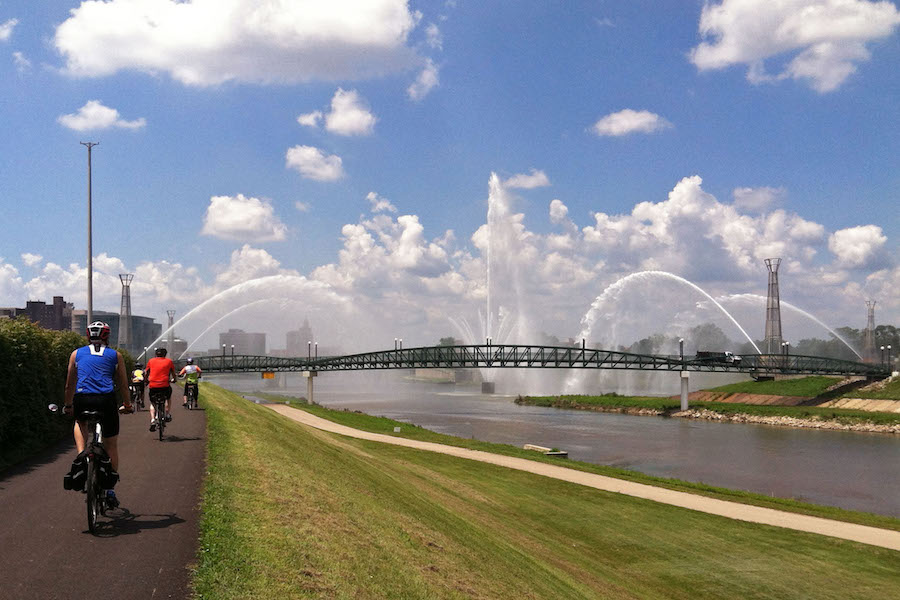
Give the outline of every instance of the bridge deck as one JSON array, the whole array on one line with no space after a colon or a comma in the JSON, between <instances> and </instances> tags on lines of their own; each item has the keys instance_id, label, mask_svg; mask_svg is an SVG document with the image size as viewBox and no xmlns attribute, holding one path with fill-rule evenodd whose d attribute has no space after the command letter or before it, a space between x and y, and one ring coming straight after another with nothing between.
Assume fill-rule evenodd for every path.
<instances>
[{"instance_id":1,"label":"bridge deck","mask_svg":"<svg viewBox=\"0 0 900 600\"><path fill-rule=\"evenodd\" d=\"M886 365L861 363L823 357L795 355L742 355L739 362L673 356L636 354L605 350L565 347L520 345L492 345L484 345L419 347L339 356L286 358L282 357L241 355L203 356L195 360L204 372L319 371L333 371L438 368L452 369L465 368L561 368L663 371L737 372L752 374L793 374L886 377L889 373Z\"/></svg>"}]
</instances>

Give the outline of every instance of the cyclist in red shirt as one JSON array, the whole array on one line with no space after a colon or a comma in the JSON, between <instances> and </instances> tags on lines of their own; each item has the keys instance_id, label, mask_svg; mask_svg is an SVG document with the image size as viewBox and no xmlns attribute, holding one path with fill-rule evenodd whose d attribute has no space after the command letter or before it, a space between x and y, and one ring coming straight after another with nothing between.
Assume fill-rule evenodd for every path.
<instances>
[{"instance_id":1,"label":"cyclist in red shirt","mask_svg":"<svg viewBox=\"0 0 900 600\"><path fill-rule=\"evenodd\" d=\"M165 409L166 414L161 416L169 423L172 419L170 412L170 402L172 390L170 383L175 382L177 377L173 361L166 357L167 352L166 348L155 348L156 357L149 360L145 367L145 377L149 388L151 421L150 426L150 432L155 431L158 423L155 406L153 401L158 395L162 395L166 398Z\"/></svg>"}]
</instances>

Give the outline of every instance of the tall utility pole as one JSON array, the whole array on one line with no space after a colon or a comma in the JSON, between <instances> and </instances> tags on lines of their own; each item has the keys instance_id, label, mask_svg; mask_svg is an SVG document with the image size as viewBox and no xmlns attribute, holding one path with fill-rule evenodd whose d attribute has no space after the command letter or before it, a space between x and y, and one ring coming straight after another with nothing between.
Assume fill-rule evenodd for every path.
<instances>
[{"instance_id":1,"label":"tall utility pole","mask_svg":"<svg viewBox=\"0 0 900 600\"><path fill-rule=\"evenodd\" d=\"M86 146L88 151L88 175L87 198L87 324L93 323L92 310L92 211L91 207L92 197L92 183L91 163L92 147L98 145L100 142L80 142L80 144Z\"/></svg>"},{"instance_id":2,"label":"tall utility pole","mask_svg":"<svg viewBox=\"0 0 900 600\"><path fill-rule=\"evenodd\" d=\"M768 272L768 284L764 343L766 348L766 354L778 354L782 352L781 346L783 341L780 313L780 299L778 277L778 269L782 258L770 258L765 260Z\"/></svg>"},{"instance_id":3,"label":"tall utility pole","mask_svg":"<svg viewBox=\"0 0 900 600\"><path fill-rule=\"evenodd\" d=\"M867 362L876 362L876 348L874 339L875 319L875 310L876 300L866 301L867 311L867 324L864 332L863 353L864 360Z\"/></svg>"}]
</instances>

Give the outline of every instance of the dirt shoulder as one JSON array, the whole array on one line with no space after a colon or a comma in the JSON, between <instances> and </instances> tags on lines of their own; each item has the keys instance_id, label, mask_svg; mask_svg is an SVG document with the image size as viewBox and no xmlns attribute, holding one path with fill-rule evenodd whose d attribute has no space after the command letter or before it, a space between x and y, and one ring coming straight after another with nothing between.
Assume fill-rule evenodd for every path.
<instances>
[{"instance_id":1,"label":"dirt shoulder","mask_svg":"<svg viewBox=\"0 0 900 600\"><path fill-rule=\"evenodd\" d=\"M693 510L739 520L786 528L844 539L900 551L900 532L780 511L772 509L730 502L574 470L563 467L463 448L400 438L357 430L322 419L306 412L283 405L272 404L267 407L290 419L318 429L352 437L446 454L489 463L567 481L601 490L618 493Z\"/></svg>"}]
</instances>

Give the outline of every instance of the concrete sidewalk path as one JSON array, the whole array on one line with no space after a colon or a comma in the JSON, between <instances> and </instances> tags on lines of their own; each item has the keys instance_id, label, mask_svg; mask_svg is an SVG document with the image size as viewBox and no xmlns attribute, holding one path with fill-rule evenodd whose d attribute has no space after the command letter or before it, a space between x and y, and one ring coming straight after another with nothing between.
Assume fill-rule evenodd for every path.
<instances>
[{"instance_id":1,"label":"concrete sidewalk path","mask_svg":"<svg viewBox=\"0 0 900 600\"><path fill-rule=\"evenodd\" d=\"M829 536L900 551L900 532L738 503L632 482L534 461L463 448L361 431L314 416L305 411L280 404L269 404L268 408L293 420L318 429L356 438L386 443L456 456L462 458L479 461L559 479L609 492L614 492L729 518Z\"/></svg>"}]
</instances>

